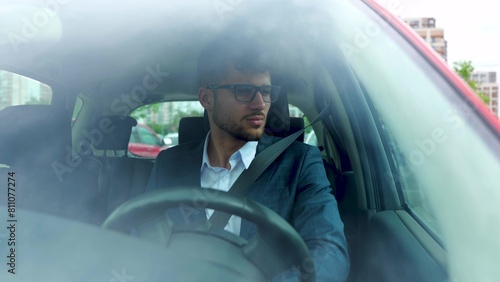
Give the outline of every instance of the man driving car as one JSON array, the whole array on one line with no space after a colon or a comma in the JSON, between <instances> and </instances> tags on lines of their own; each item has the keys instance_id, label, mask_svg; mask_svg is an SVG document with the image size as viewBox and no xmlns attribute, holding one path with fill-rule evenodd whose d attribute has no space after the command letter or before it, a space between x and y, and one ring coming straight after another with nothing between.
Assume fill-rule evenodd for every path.
<instances>
[{"instance_id":1,"label":"man driving car","mask_svg":"<svg viewBox=\"0 0 500 282\"><path fill-rule=\"evenodd\" d=\"M280 96L280 87L271 83L272 56L265 48L254 41L236 37L220 37L202 50L198 63L198 76L199 80L198 99L205 110L210 124L210 131L204 140L180 145L162 152L158 155L148 185L148 190L191 185L227 191L258 154L282 138L267 136L264 131L267 116L271 105ZM299 142L294 142L263 172L244 196L267 206L291 224L301 236L309 248L315 268L318 281L345 281L349 271L349 260L343 228L335 199L330 192L330 187L318 148ZM256 231L254 226L238 217L232 215L225 229L247 239L255 235ZM289 278L295 274L287 272L274 279ZM208 210L207 217L213 212Z\"/></svg>"}]
</instances>

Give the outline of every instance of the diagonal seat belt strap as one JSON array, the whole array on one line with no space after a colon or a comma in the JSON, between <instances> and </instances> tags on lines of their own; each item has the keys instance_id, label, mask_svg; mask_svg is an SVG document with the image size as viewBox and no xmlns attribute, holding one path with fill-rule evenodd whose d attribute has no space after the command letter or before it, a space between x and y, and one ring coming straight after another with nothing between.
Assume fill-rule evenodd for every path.
<instances>
[{"instance_id":1,"label":"diagonal seat belt strap","mask_svg":"<svg viewBox=\"0 0 500 282\"><path fill-rule=\"evenodd\" d=\"M286 137L265 149L254 158L247 170L243 171L231 187L228 192L233 195L237 195L244 196L248 190L262 173L266 170L269 165L277 159L279 155L295 141L306 129L330 114L327 112L331 105L327 105L309 125L298 131ZM231 216L232 215L219 211L214 211L209 220L214 227L219 228L224 228L227 224Z\"/></svg>"}]
</instances>

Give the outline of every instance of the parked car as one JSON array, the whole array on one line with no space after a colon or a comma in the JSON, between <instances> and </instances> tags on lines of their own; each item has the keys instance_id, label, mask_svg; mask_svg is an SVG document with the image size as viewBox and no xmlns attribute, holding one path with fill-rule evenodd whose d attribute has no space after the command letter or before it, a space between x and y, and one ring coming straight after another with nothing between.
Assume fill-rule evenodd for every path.
<instances>
[{"instance_id":1,"label":"parked car","mask_svg":"<svg viewBox=\"0 0 500 282\"><path fill-rule=\"evenodd\" d=\"M497 281L500 276L500 184L500 123L462 79L409 27L372 0L268 1L143 0L139 1L51 1L25 0L2 5L0 18L0 69L9 74L0 79L0 165L0 212L0 281L270 281L275 271L267 266L278 265L299 251L300 244L277 248L279 244L267 244L268 252L255 252L259 240L248 241L233 234L211 230L206 221L185 230L167 220L164 203L190 212L199 205L229 209L259 220L262 237L279 234L279 242L290 242L293 233L276 233L284 226L270 209L220 192L221 197L193 188L190 198L171 189L161 194L145 193L153 160L93 154L93 144L108 145L103 137L120 131L106 116L114 116L118 123L139 107L162 101L197 101L196 62L201 48L223 33L242 34L267 45L275 54L274 74L280 78L290 104L299 107L310 122L325 108L327 116L313 127L344 225L351 265L348 281ZM309 266L301 278L311 281L317 267L306 257L299 264ZM38 82L50 86L51 91L40 92ZM165 219L158 224L150 222L151 215ZM290 197L284 188L275 196ZM102 222L120 223L112 229ZM160 147L154 134L147 135ZM154 118L164 118L157 111ZM119 221L129 214L130 220Z\"/></svg>"},{"instance_id":2,"label":"parked car","mask_svg":"<svg viewBox=\"0 0 500 282\"><path fill-rule=\"evenodd\" d=\"M175 132L171 133L166 134L163 140L165 144L166 144L170 147L174 147L174 146L178 145L178 138L179 134Z\"/></svg>"},{"instance_id":3,"label":"parked car","mask_svg":"<svg viewBox=\"0 0 500 282\"><path fill-rule=\"evenodd\" d=\"M137 126L133 127L128 148L129 152L136 156L151 158L155 158L162 150L169 148L169 145L164 143L164 141L159 137L157 133L146 125L138 123Z\"/></svg>"}]
</instances>

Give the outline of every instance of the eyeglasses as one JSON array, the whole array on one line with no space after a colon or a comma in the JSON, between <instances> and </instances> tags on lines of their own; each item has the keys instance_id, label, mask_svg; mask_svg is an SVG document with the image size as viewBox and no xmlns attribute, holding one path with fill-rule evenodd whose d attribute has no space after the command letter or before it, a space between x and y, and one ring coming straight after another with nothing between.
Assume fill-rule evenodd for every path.
<instances>
[{"instance_id":1,"label":"eyeglasses","mask_svg":"<svg viewBox=\"0 0 500 282\"><path fill-rule=\"evenodd\" d=\"M262 98L265 103L269 103L276 102L279 96L282 87L271 85L258 86L243 84L236 84L234 85L211 85L206 87L209 89L232 89L235 99L240 102L248 103L252 101L255 97L257 92L261 92Z\"/></svg>"}]
</instances>

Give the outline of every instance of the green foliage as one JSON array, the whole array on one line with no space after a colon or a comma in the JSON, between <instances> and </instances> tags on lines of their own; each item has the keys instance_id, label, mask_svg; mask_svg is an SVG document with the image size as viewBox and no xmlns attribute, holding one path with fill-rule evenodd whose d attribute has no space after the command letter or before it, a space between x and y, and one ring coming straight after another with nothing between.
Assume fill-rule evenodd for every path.
<instances>
[{"instance_id":1,"label":"green foliage","mask_svg":"<svg viewBox=\"0 0 500 282\"><path fill-rule=\"evenodd\" d=\"M178 130L178 126L180 122L180 119L184 117L199 116L203 116L203 112L201 112L196 110L192 110L190 111L179 111L176 113L174 115L172 123L170 126L171 127L173 132L177 132Z\"/></svg>"},{"instance_id":2,"label":"green foliage","mask_svg":"<svg viewBox=\"0 0 500 282\"><path fill-rule=\"evenodd\" d=\"M312 125L311 127L307 127L309 124L310 124L310 122L308 118L305 115L303 116L304 120L304 127L306 127L308 128L306 128L305 133L305 134L309 134L312 130L313 131Z\"/></svg>"},{"instance_id":3,"label":"green foliage","mask_svg":"<svg viewBox=\"0 0 500 282\"><path fill-rule=\"evenodd\" d=\"M149 104L136 109L131 114L132 117L136 119L147 118L152 113L154 113L158 112L159 108L159 104L157 103L155 104Z\"/></svg>"},{"instance_id":4,"label":"green foliage","mask_svg":"<svg viewBox=\"0 0 500 282\"><path fill-rule=\"evenodd\" d=\"M30 100L26 101L25 104L28 105L38 105L42 104L40 100L33 97L30 97Z\"/></svg>"},{"instance_id":5,"label":"green foliage","mask_svg":"<svg viewBox=\"0 0 500 282\"><path fill-rule=\"evenodd\" d=\"M30 105L49 105L50 103L50 98L42 97L38 98L32 97L29 98L31 99L27 101L23 104Z\"/></svg>"},{"instance_id":6,"label":"green foliage","mask_svg":"<svg viewBox=\"0 0 500 282\"><path fill-rule=\"evenodd\" d=\"M155 123L147 123L146 125L152 129L157 133L161 135L165 135L165 125L163 125Z\"/></svg>"},{"instance_id":7,"label":"green foliage","mask_svg":"<svg viewBox=\"0 0 500 282\"><path fill-rule=\"evenodd\" d=\"M191 110L186 110L179 108L174 108L172 103L167 103L165 108L165 103L156 103L142 106L138 108L131 113L131 116L141 122L143 122L157 133L161 135L165 135L169 133L178 131L178 125L181 118L189 116L203 116L203 111L193 109ZM169 116L169 123L158 123L155 119L151 118L160 112L158 111L165 111L162 113Z\"/></svg>"},{"instance_id":8,"label":"green foliage","mask_svg":"<svg viewBox=\"0 0 500 282\"><path fill-rule=\"evenodd\" d=\"M485 104L489 105L489 96L479 91L475 81L471 79L472 74L474 70L474 68L471 61L458 61L453 63L453 67L455 72L466 81L469 85L474 91L482 100Z\"/></svg>"},{"instance_id":9,"label":"green foliage","mask_svg":"<svg viewBox=\"0 0 500 282\"><path fill-rule=\"evenodd\" d=\"M476 93L482 100L486 105L489 105L489 100L490 100L488 95L482 92L480 92L476 91Z\"/></svg>"},{"instance_id":10,"label":"green foliage","mask_svg":"<svg viewBox=\"0 0 500 282\"><path fill-rule=\"evenodd\" d=\"M455 72L467 82L472 86L470 81L475 82L470 79L470 78L474 70L474 68L471 61L458 61L453 63Z\"/></svg>"}]
</instances>

